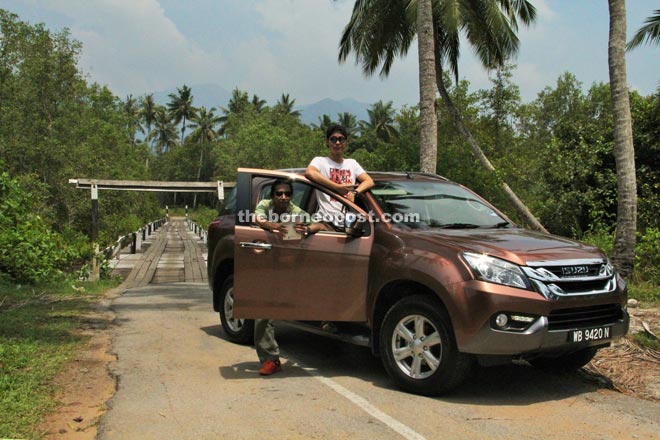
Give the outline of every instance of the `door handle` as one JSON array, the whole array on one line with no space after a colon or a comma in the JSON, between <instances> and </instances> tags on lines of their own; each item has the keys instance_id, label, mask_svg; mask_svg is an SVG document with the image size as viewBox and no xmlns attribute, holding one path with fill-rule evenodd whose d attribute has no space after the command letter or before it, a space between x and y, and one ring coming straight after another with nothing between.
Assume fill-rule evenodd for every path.
<instances>
[{"instance_id":1,"label":"door handle","mask_svg":"<svg viewBox=\"0 0 660 440\"><path fill-rule=\"evenodd\" d=\"M269 250L272 248L272 244L260 242L240 242L240 247L243 248L249 248L265 250Z\"/></svg>"}]
</instances>

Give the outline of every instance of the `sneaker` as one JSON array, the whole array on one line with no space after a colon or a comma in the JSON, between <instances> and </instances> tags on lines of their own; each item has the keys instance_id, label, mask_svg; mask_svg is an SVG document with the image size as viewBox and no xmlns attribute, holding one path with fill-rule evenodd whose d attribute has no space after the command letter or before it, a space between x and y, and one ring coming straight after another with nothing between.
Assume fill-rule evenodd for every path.
<instances>
[{"instance_id":1,"label":"sneaker","mask_svg":"<svg viewBox=\"0 0 660 440\"><path fill-rule=\"evenodd\" d=\"M331 333L337 333L338 329L336 325L332 322L324 321L321 325L321 329L326 332Z\"/></svg>"},{"instance_id":2,"label":"sneaker","mask_svg":"<svg viewBox=\"0 0 660 440\"><path fill-rule=\"evenodd\" d=\"M260 375L271 375L281 370L281 362L278 360L266 360L260 369L259 372Z\"/></svg>"}]
</instances>

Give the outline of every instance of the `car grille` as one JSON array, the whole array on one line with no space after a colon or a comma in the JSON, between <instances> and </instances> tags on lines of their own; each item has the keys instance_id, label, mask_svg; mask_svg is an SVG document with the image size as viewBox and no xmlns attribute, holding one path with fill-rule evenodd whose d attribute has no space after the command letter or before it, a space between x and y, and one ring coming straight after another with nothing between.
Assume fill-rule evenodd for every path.
<instances>
[{"instance_id":1,"label":"car grille","mask_svg":"<svg viewBox=\"0 0 660 440\"><path fill-rule=\"evenodd\" d=\"M593 259L591 260L550 261L530 263L522 268L536 291L548 298L557 298L569 296L592 295L611 293L616 290L616 278L612 265L605 259Z\"/></svg>"},{"instance_id":2,"label":"car grille","mask_svg":"<svg viewBox=\"0 0 660 440\"><path fill-rule=\"evenodd\" d=\"M623 319L623 310L619 304L610 304L604 305L556 310L548 315L549 330L565 330L575 328L585 328L613 324L622 319Z\"/></svg>"}]
</instances>

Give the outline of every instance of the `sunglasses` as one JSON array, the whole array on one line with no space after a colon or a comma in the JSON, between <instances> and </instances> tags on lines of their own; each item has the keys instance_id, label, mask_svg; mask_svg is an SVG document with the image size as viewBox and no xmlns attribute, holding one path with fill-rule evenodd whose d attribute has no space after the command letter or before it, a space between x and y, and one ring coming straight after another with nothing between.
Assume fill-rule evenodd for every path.
<instances>
[{"instance_id":1,"label":"sunglasses","mask_svg":"<svg viewBox=\"0 0 660 440\"><path fill-rule=\"evenodd\" d=\"M275 195L279 197L284 196L291 197L292 193L291 191L287 191L279 190L281 191L276 191Z\"/></svg>"},{"instance_id":2,"label":"sunglasses","mask_svg":"<svg viewBox=\"0 0 660 440\"><path fill-rule=\"evenodd\" d=\"M329 139L331 143L335 143L339 142L342 143L346 141L346 137L342 136L333 136L329 138Z\"/></svg>"}]
</instances>

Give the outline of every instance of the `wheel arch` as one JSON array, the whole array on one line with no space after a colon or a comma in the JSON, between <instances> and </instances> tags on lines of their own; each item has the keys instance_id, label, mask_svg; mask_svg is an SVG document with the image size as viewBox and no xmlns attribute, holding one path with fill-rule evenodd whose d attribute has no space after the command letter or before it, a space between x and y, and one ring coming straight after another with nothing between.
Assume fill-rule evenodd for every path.
<instances>
[{"instance_id":1,"label":"wheel arch","mask_svg":"<svg viewBox=\"0 0 660 440\"><path fill-rule=\"evenodd\" d=\"M222 298L220 298L220 291L225 281L229 276L233 274L234 270L234 263L233 259L226 259L221 261L216 270L214 279L213 288L213 311L219 312L222 305Z\"/></svg>"},{"instance_id":2,"label":"wheel arch","mask_svg":"<svg viewBox=\"0 0 660 440\"><path fill-rule=\"evenodd\" d=\"M453 324L449 313L447 307L442 299L433 289L428 286L416 281L406 279L393 281L382 287L378 294L372 311L371 330L371 347L374 355L379 356L378 342L380 337L380 330L384 317L394 304L404 298L415 295L422 295L433 299L444 311L449 318L450 322L450 327L453 333Z\"/></svg>"}]
</instances>

